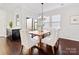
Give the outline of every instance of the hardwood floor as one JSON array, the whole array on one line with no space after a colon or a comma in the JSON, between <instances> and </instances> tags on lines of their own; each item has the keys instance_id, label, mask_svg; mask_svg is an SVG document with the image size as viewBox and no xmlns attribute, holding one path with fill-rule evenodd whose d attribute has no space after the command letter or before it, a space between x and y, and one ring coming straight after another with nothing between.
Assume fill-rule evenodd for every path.
<instances>
[{"instance_id":1,"label":"hardwood floor","mask_svg":"<svg viewBox=\"0 0 79 59\"><path fill-rule=\"evenodd\" d=\"M23 46L21 44L21 40L15 40L15 41L10 38L0 38L0 54L3 55L23 55L22 49L23 51ZM31 47L28 51L29 51L28 55L51 55L53 54L52 47L49 45L45 45L43 43L41 48L40 48L36 46ZM34 54L34 49L37 48L38 50L39 51L35 53L37 54Z\"/></svg>"},{"instance_id":2,"label":"hardwood floor","mask_svg":"<svg viewBox=\"0 0 79 59\"><path fill-rule=\"evenodd\" d=\"M53 49L52 51L52 46L42 43L41 42L41 47L35 46L31 47L29 50L30 55L53 55L54 53Z\"/></svg>"},{"instance_id":3,"label":"hardwood floor","mask_svg":"<svg viewBox=\"0 0 79 59\"><path fill-rule=\"evenodd\" d=\"M21 42L19 41L14 41L7 39L7 43L8 49L9 50L8 53L10 55L17 55L21 53Z\"/></svg>"},{"instance_id":4,"label":"hardwood floor","mask_svg":"<svg viewBox=\"0 0 79 59\"><path fill-rule=\"evenodd\" d=\"M1 37L0 38L0 54L3 55L19 55L21 51L21 41L14 41L7 38Z\"/></svg>"}]
</instances>

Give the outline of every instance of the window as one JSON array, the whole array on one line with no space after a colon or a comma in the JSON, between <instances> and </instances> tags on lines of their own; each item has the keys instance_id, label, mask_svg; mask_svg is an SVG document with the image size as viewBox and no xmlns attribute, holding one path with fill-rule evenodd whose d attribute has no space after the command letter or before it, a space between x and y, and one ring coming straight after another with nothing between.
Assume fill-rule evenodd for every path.
<instances>
[{"instance_id":1,"label":"window","mask_svg":"<svg viewBox=\"0 0 79 59\"><path fill-rule=\"evenodd\" d=\"M36 18L34 21L34 30L38 30L37 29L38 22Z\"/></svg>"},{"instance_id":2,"label":"window","mask_svg":"<svg viewBox=\"0 0 79 59\"><path fill-rule=\"evenodd\" d=\"M43 30L50 30L50 17L49 16L45 16L44 20L43 21Z\"/></svg>"},{"instance_id":3,"label":"window","mask_svg":"<svg viewBox=\"0 0 79 59\"><path fill-rule=\"evenodd\" d=\"M56 15L52 16L52 25L53 29L60 29L60 25L61 17L60 15Z\"/></svg>"},{"instance_id":4,"label":"window","mask_svg":"<svg viewBox=\"0 0 79 59\"><path fill-rule=\"evenodd\" d=\"M17 13L16 18L16 26L19 26L20 24L19 15Z\"/></svg>"}]
</instances>

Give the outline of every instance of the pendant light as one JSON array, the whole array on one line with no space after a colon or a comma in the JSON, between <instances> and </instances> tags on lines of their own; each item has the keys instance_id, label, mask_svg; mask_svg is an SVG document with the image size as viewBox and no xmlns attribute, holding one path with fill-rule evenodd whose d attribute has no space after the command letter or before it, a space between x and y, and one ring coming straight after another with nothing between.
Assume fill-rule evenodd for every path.
<instances>
[{"instance_id":1,"label":"pendant light","mask_svg":"<svg viewBox=\"0 0 79 59\"><path fill-rule=\"evenodd\" d=\"M41 20L42 23L41 27L41 31L43 31L43 16L44 18L43 13L43 4L45 3L41 3L42 7L42 11Z\"/></svg>"}]
</instances>

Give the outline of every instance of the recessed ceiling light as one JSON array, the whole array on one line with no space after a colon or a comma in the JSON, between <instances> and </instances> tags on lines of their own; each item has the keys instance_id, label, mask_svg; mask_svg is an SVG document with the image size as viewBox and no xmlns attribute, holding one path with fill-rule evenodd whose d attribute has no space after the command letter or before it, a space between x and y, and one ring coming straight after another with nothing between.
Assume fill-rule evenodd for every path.
<instances>
[{"instance_id":1,"label":"recessed ceiling light","mask_svg":"<svg viewBox=\"0 0 79 59\"><path fill-rule=\"evenodd\" d=\"M64 3L61 3L60 6L64 6Z\"/></svg>"}]
</instances>

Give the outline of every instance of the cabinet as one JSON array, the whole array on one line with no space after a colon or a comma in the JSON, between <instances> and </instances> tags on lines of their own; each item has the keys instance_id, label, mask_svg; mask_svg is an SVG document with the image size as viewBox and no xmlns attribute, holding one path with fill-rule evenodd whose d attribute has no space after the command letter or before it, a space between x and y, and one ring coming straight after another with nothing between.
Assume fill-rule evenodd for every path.
<instances>
[{"instance_id":1,"label":"cabinet","mask_svg":"<svg viewBox=\"0 0 79 59\"><path fill-rule=\"evenodd\" d=\"M21 41L20 30L21 29L11 29L13 30L7 29L7 38L13 41Z\"/></svg>"},{"instance_id":2,"label":"cabinet","mask_svg":"<svg viewBox=\"0 0 79 59\"><path fill-rule=\"evenodd\" d=\"M20 29L13 29L12 32L12 39L13 41L17 41L20 40L21 41L20 33Z\"/></svg>"}]
</instances>

